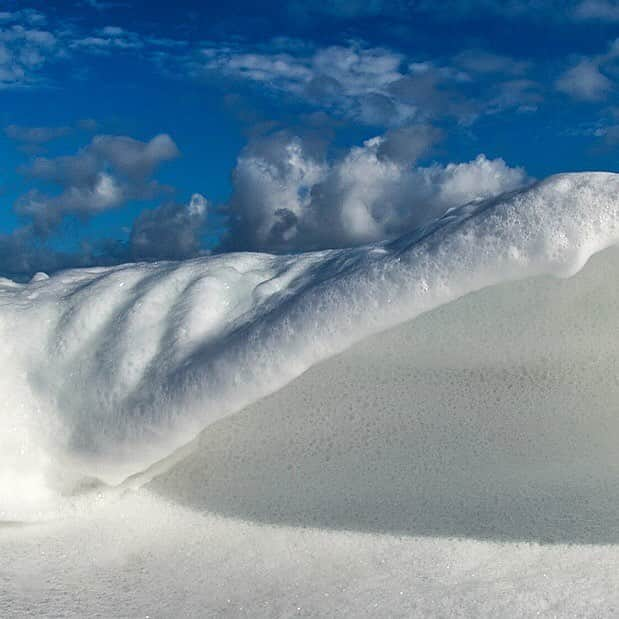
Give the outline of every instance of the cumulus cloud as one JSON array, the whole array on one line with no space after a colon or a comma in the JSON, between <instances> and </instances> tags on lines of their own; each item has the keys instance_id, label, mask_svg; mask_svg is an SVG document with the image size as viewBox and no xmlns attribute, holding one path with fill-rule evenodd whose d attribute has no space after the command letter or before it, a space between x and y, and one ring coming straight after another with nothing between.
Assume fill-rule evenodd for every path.
<instances>
[{"instance_id":1,"label":"cumulus cloud","mask_svg":"<svg viewBox=\"0 0 619 619\"><path fill-rule=\"evenodd\" d=\"M556 88L560 91L576 99L593 102L603 100L613 87L611 80L601 72L599 65L595 60L587 59L583 59L560 76L556 83Z\"/></svg>"},{"instance_id":2,"label":"cumulus cloud","mask_svg":"<svg viewBox=\"0 0 619 619\"><path fill-rule=\"evenodd\" d=\"M67 215L72 214L87 217L125 204L128 200L151 198L163 189L150 177L163 162L179 157L178 148L168 134L161 134L146 142L123 136L96 136L89 145L79 151L76 155L51 158L39 157L23 170L30 178L60 186L60 193L51 195L34 188L18 200L14 208L19 215L29 218L39 234L46 235Z\"/></svg>"},{"instance_id":3,"label":"cumulus cloud","mask_svg":"<svg viewBox=\"0 0 619 619\"><path fill-rule=\"evenodd\" d=\"M183 205L172 203L163 205L155 209L144 210L137 218L132 227L129 243L131 257L135 260L175 260L193 257L201 253L201 237L207 220L208 202L205 197L197 193L190 198L189 204Z\"/></svg>"},{"instance_id":4,"label":"cumulus cloud","mask_svg":"<svg viewBox=\"0 0 619 619\"><path fill-rule=\"evenodd\" d=\"M393 237L433 219L452 207L477 199L486 198L524 185L528 179L523 169L510 167L501 159L489 160L483 155L465 163L421 167L416 164L438 138L429 127L408 128L403 134L389 134L366 141L335 162L329 163L307 151L301 139L285 134L277 134L250 145L240 157L233 175L234 193L228 208L231 219L230 231L224 243L224 248L238 248L281 252L350 246ZM416 136L420 143L406 149L406 138Z\"/></svg>"},{"instance_id":5,"label":"cumulus cloud","mask_svg":"<svg viewBox=\"0 0 619 619\"><path fill-rule=\"evenodd\" d=\"M261 250L283 252L350 246L395 237L444 213L448 208L515 189L529 182L525 171L510 167L501 159L490 160L483 155L464 163L420 165L443 136L441 131L424 123L392 129L330 161L320 143L282 131L253 140L240 155L233 176L233 197L222 209L229 217L229 228L219 250ZM109 240L83 246L69 254L56 250L48 241L61 219L68 214L89 217L124 204L130 198L154 197L159 188L152 177L161 163L178 155L178 149L169 136L160 135L145 143L122 136L98 136L73 157L36 158L26 171L34 180L59 186L61 191L53 196L34 188L17 202L15 209L25 220L24 226L10 234L0 235L0 272L13 274L97 264L111 264L133 260L185 259L204 253L202 241L208 220L209 204L204 196L195 193L186 204L168 202L142 211L136 218L126 240Z\"/></svg>"}]
</instances>

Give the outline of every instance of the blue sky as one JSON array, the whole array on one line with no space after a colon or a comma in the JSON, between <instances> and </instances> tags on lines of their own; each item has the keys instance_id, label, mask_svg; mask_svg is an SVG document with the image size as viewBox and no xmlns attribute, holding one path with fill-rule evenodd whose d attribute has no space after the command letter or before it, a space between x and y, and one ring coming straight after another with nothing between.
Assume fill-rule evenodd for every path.
<instances>
[{"instance_id":1,"label":"blue sky","mask_svg":"<svg viewBox=\"0 0 619 619\"><path fill-rule=\"evenodd\" d=\"M396 236L461 202L488 197L562 170L615 170L619 130L619 110L616 83L619 72L619 3L608 0L504 0L401 0L344 0L212 3L183 0L168 4L126 0L0 1L0 272L12 274L135 260L182 259L214 251L239 250L296 251L358 244Z\"/></svg>"}]
</instances>

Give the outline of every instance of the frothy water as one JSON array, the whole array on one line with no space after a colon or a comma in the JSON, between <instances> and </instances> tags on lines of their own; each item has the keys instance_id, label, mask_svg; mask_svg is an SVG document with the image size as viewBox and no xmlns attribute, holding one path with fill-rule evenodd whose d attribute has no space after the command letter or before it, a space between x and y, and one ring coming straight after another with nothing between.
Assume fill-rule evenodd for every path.
<instances>
[{"instance_id":1,"label":"frothy water","mask_svg":"<svg viewBox=\"0 0 619 619\"><path fill-rule=\"evenodd\" d=\"M453 210L431 226L391 242L363 248L290 256L235 254L178 263L145 264L37 275L29 284L0 283L0 417L0 604L4 616L181 616L185 617L394 616L615 616L619 600L616 577L619 566L618 333L619 321L619 177L610 173L556 176L525 191Z\"/></svg>"},{"instance_id":2,"label":"frothy water","mask_svg":"<svg viewBox=\"0 0 619 619\"><path fill-rule=\"evenodd\" d=\"M483 288L544 275L564 277L575 275L593 254L619 242L619 174L590 173L558 175L523 191L452 210L431 225L390 242L357 249L325 251L294 256L231 254L177 263L143 264L62 272L50 278L37 275L28 285L0 280L0 353L3 430L0 434L0 520L36 519L57 513L60 497L101 484L117 484L152 465L192 440L203 428L279 389L315 364L378 332Z\"/></svg>"}]
</instances>

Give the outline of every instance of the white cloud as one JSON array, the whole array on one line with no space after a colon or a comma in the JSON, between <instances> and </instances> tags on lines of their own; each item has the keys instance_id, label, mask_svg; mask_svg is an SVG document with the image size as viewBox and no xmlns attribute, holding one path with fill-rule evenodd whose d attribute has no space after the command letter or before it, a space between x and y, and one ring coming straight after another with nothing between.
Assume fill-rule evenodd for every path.
<instances>
[{"instance_id":1,"label":"white cloud","mask_svg":"<svg viewBox=\"0 0 619 619\"><path fill-rule=\"evenodd\" d=\"M74 39L70 44L70 48L100 54L107 54L113 51L132 51L144 49L149 43L148 38L134 32L115 26L106 26L85 37Z\"/></svg>"},{"instance_id":2,"label":"white cloud","mask_svg":"<svg viewBox=\"0 0 619 619\"><path fill-rule=\"evenodd\" d=\"M24 23L33 26L40 26L47 23L47 17L42 13L33 9L23 9L12 12L6 11L0 12L0 24L7 23Z\"/></svg>"},{"instance_id":3,"label":"white cloud","mask_svg":"<svg viewBox=\"0 0 619 619\"><path fill-rule=\"evenodd\" d=\"M606 97L613 87L612 81L601 72L598 62L591 59L583 59L560 76L556 83L556 88L560 91L565 93L576 99L593 102L602 100Z\"/></svg>"},{"instance_id":4,"label":"white cloud","mask_svg":"<svg viewBox=\"0 0 619 619\"><path fill-rule=\"evenodd\" d=\"M40 73L44 65L59 58L64 51L57 38L52 32L24 26L20 24L13 24L6 27L0 27L0 89L29 86L44 81Z\"/></svg>"},{"instance_id":5,"label":"white cloud","mask_svg":"<svg viewBox=\"0 0 619 619\"><path fill-rule=\"evenodd\" d=\"M239 158L234 174L234 193L229 209L233 219L225 247L274 251L292 251L355 245L397 236L440 215L449 208L472 200L486 198L521 186L527 182L527 176L521 168L511 168L501 159L489 160L483 154L466 163L418 167L414 165L417 158L424 153L423 139L416 150L390 149L389 144L395 137L388 135L368 140L362 146L353 148L342 158L330 164L310 152L300 138L279 134L255 144L251 144ZM430 148L435 139L426 139L425 149ZM429 130L420 127L419 136Z\"/></svg>"},{"instance_id":6,"label":"white cloud","mask_svg":"<svg viewBox=\"0 0 619 619\"><path fill-rule=\"evenodd\" d=\"M290 40L273 41L275 51L245 50L237 46L213 46L201 49L198 57L188 62L187 67L193 76L215 73L237 79L252 81L273 90L286 93L307 100L317 102L340 113L357 117L369 122L385 123L386 117L377 118L386 112L391 118L403 121L415 115L414 107L401 105L388 91L390 85L403 77L403 56L390 50L379 48L368 48L358 44L312 49L307 49Z\"/></svg>"},{"instance_id":7,"label":"white cloud","mask_svg":"<svg viewBox=\"0 0 619 619\"><path fill-rule=\"evenodd\" d=\"M497 103L495 90L508 83L534 84L524 76L531 67L530 63L482 50L465 50L451 59L416 62L391 49L366 47L359 43L321 48L314 48L289 39L271 41L269 47L250 50L239 45L221 45L202 48L198 55L184 61L184 69L193 77L216 75L258 84L268 92L284 93L304 103L323 108L334 114L377 126L396 126L441 117L455 118L467 125L486 110L492 113L509 108L531 107L532 89L511 89L510 96L504 96ZM475 94L464 95L464 90L476 84ZM540 89L536 87L535 101L541 100ZM497 76L510 77L505 82Z\"/></svg>"}]
</instances>

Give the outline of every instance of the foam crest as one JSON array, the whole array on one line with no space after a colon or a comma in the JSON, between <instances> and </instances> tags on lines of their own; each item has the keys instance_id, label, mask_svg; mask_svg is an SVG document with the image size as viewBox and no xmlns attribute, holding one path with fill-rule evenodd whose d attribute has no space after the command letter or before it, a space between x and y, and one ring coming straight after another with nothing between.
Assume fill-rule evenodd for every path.
<instances>
[{"instance_id":1,"label":"foam crest","mask_svg":"<svg viewBox=\"0 0 619 619\"><path fill-rule=\"evenodd\" d=\"M325 251L293 256L231 254L176 263L140 264L62 272L48 279L38 276L26 285L0 280L0 356L3 429L0 434L0 519L15 519L43 515L59 494L70 494L86 477L98 478L113 484L153 463L192 439L203 427L282 387L311 366L362 339L483 287L544 274L566 277L576 273L594 253L619 242L619 174L591 173L554 176L528 189L453 210L429 226L393 241L363 248Z\"/></svg>"}]
</instances>

